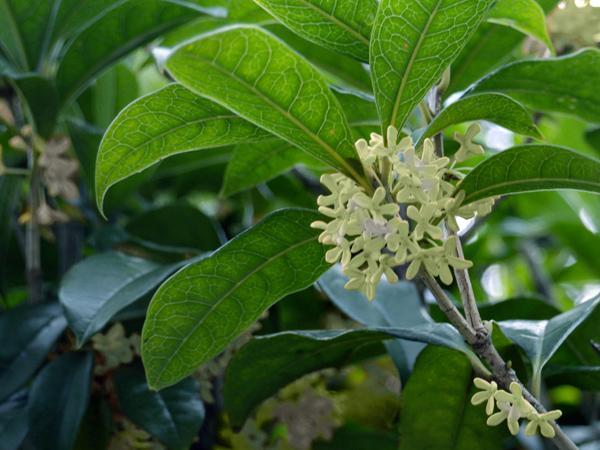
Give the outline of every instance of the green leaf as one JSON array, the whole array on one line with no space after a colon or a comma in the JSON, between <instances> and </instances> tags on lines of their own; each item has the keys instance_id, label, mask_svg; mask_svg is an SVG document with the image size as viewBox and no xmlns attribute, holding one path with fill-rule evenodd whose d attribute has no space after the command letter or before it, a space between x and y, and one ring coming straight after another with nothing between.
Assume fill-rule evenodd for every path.
<instances>
[{"instance_id":1,"label":"green leaf","mask_svg":"<svg viewBox=\"0 0 600 450\"><path fill-rule=\"evenodd\" d=\"M539 40L544 44L554 53L554 48L546 26L546 17L543 9L536 0L498 0L490 12L488 20L491 22L511 27Z\"/></svg>"},{"instance_id":2,"label":"green leaf","mask_svg":"<svg viewBox=\"0 0 600 450\"><path fill-rule=\"evenodd\" d=\"M47 31L47 26L53 5L53 1L40 2L35 0L0 0L0 47L5 53L10 62L22 72L27 72L36 68L41 56L42 41Z\"/></svg>"},{"instance_id":3,"label":"green leaf","mask_svg":"<svg viewBox=\"0 0 600 450\"><path fill-rule=\"evenodd\" d=\"M460 335L451 325L430 323L411 327L372 327L367 329L337 330L294 331L256 337L235 354L227 370L224 391L226 406L235 425L241 425L254 407L286 385L306 374L325 368L339 367L382 353L373 345L392 338L398 338L421 342L427 342L451 347L472 355Z\"/></svg>"},{"instance_id":4,"label":"green leaf","mask_svg":"<svg viewBox=\"0 0 600 450\"><path fill-rule=\"evenodd\" d=\"M379 284L374 301L370 302L360 293L356 291L349 291L343 287L349 279L341 273L339 266L334 266L319 279L318 285L334 304L343 312L358 323L371 327L375 326L388 327L410 327L428 324L433 322L422 307L416 287L412 283L402 282L391 284L384 280ZM417 356L424 347L422 343L396 340L384 342L384 344L397 367L403 382L409 376Z\"/></svg>"},{"instance_id":5,"label":"green leaf","mask_svg":"<svg viewBox=\"0 0 600 450\"><path fill-rule=\"evenodd\" d=\"M62 2L58 20L61 24L60 31L56 34L67 40L56 77L63 106L67 104L78 96L91 81L111 64L134 49L149 42L163 33L196 17L205 12L218 13L219 11L198 7L198 2L171 0L127 0L123 1L107 0L97 3L89 8L82 8L73 0ZM73 9L78 9L78 14L71 14Z\"/></svg>"},{"instance_id":6,"label":"green leaf","mask_svg":"<svg viewBox=\"0 0 600 450\"><path fill-rule=\"evenodd\" d=\"M440 78L445 70L457 56L482 21L493 0L480 0L456 2L452 0L382 0L375 21L371 38L370 59L374 89L383 129L392 124L400 129L414 108L425 96L429 90Z\"/></svg>"},{"instance_id":7,"label":"green leaf","mask_svg":"<svg viewBox=\"0 0 600 450\"><path fill-rule=\"evenodd\" d=\"M321 216L311 211L291 209L276 212L234 239L203 261L190 265L176 274L160 287L151 302L142 335L142 355L150 387L159 389L173 384L189 375L200 365L216 355L260 317L263 312L282 297L308 287L325 271L328 265L324 260L325 249L317 240L318 232L310 228L310 224Z\"/></svg>"},{"instance_id":8,"label":"green leaf","mask_svg":"<svg viewBox=\"0 0 600 450\"><path fill-rule=\"evenodd\" d=\"M274 34L307 59L312 64L320 70L327 81L330 85L345 86L365 92L372 92L372 87L370 73L367 66L363 63L351 57L343 55L331 50L327 49L301 38L297 35L279 23L262 26L266 29ZM344 112L349 112L344 109Z\"/></svg>"},{"instance_id":9,"label":"green leaf","mask_svg":"<svg viewBox=\"0 0 600 450\"><path fill-rule=\"evenodd\" d=\"M563 57L520 61L502 67L481 80L468 93L495 92L504 93L538 110L560 112L579 116L589 121L600 123L600 92L590 80L600 79L600 50L589 48Z\"/></svg>"},{"instance_id":10,"label":"green leaf","mask_svg":"<svg viewBox=\"0 0 600 450\"><path fill-rule=\"evenodd\" d=\"M4 313L0 317L0 342L4 342L0 349L0 400L5 398L26 383L42 363L58 338L67 326L66 321L58 304L52 303L33 306L22 306Z\"/></svg>"},{"instance_id":11,"label":"green leaf","mask_svg":"<svg viewBox=\"0 0 600 450\"><path fill-rule=\"evenodd\" d=\"M600 297L593 300L587 301L566 312L556 316L549 320L539 321L514 320L497 322L503 333L511 340L521 347L530 359L533 369L533 382L534 386L538 383L543 369L546 364L572 332L591 314L600 302Z\"/></svg>"},{"instance_id":12,"label":"green leaf","mask_svg":"<svg viewBox=\"0 0 600 450\"><path fill-rule=\"evenodd\" d=\"M329 165L366 184L345 116L338 102L316 70L280 41L261 29L249 26L237 26L205 35L194 41L178 47L167 60L166 67L176 80L193 91L220 104L277 136L299 147Z\"/></svg>"},{"instance_id":13,"label":"green leaf","mask_svg":"<svg viewBox=\"0 0 600 450\"><path fill-rule=\"evenodd\" d=\"M450 84L445 92L445 96L465 89L471 84L487 74L493 69L514 59L516 51L524 39L524 35L511 28L490 23L482 23L478 30L473 35L463 50L456 59L452 65ZM551 11L555 7L559 0L539 0L540 4L546 13Z\"/></svg>"},{"instance_id":14,"label":"green leaf","mask_svg":"<svg viewBox=\"0 0 600 450\"><path fill-rule=\"evenodd\" d=\"M465 97L443 109L428 126L421 138L422 139L433 136L449 126L469 121L487 120L517 133L538 138L542 137L530 114L521 104L502 94L489 93Z\"/></svg>"},{"instance_id":15,"label":"green leaf","mask_svg":"<svg viewBox=\"0 0 600 450\"><path fill-rule=\"evenodd\" d=\"M137 242L149 248L164 251L187 252L212 251L221 245L221 236L223 232L215 221L190 204L179 202L147 211L129 221L125 228L128 234ZM172 218L177 218L176 222Z\"/></svg>"},{"instance_id":16,"label":"green leaf","mask_svg":"<svg viewBox=\"0 0 600 450\"><path fill-rule=\"evenodd\" d=\"M29 426L26 405L27 400L25 392L20 392L7 400L0 404L0 435L2 438L0 441L0 450L13 450L19 448L28 431Z\"/></svg>"},{"instance_id":17,"label":"green leaf","mask_svg":"<svg viewBox=\"0 0 600 450\"><path fill-rule=\"evenodd\" d=\"M85 413L90 395L92 380L93 353L89 352L64 353L43 369L33 383L30 391L28 404L29 416L29 423L34 424L30 430L29 437L37 450L69 450L73 447L81 421Z\"/></svg>"},{"instance_id":18,"label":"green leaf","mask_svg":"<svg viewBox=\"0 0 600 450\"><path fill-rule=\"evenodd\" d=\"M294 32L310 41L343 54L349 55L363 61L368 61L369 55L369 39L378 4L376 0L363 0L358 2L354 0L343 0L334 2L323 0L254 0L258 4L288 27Z\"/></svg>"},{"instance_id":19,"label":"green leaf","mask_svg":"<svg viewBox=\"0 0 600 450\"><path fill-rule=\"evenodd\" d=\"M457 190L464 190L466 195L464 204L492 196L544 190L567 189L574 189L600 193L600 162L579 154L571 150L562 147L546 145L521 145L501 152L489 158L474 168L462 181L458 186Z\"/></svg>"},{"instance_id":20,"label":"green leaf","mask_svg":"<svg viewBox=\"0 0 600 450\"><path fill-rule=\"evenodd\" d=\"M237 146L227 167L221 193L226 197L270 180L287 171L296 165L302 163L314 167L319 167L319 161L284 140L273 140L254 144L245 144Z\"/></svg>"},{"instance_id":21,"label":"green leaf","mask_svg":"<svg viewBox=\"0 0 600 450\"><path fill-rule=\"evenodd\" d=\"M585 138L588 144L599 154L600 154L600 127L598 127L590 130L585 133Z\"/></svg>"},{"instance_id":22,"label":"green leaf","mask_svg":"<svg viewBox=\"0 0 600 450\"><path fill-rule=\"evenodd\" d=\"M118 115L105 134L98 151L96 166L96 198L99 209L103 211L103 202L109 188L118 182L136 174L170 156L181 153L265 139L270 135L211 101L201 98L179 85L173 84L143 97L131 104Z\"/></svg>"},{"instance_id":23,"label":"green leaf","mask_svg":"<svg viewBox=\"0 0 600 450\"><path fill-rule=\"evenodd\" d=\"M121 409L128 419L174 450L187 450L200 429L205 415L204 406L199 395L200 389L194 378L188 378L173 386L159 392L149 390L143 368L139 363L134 365L120 368L115 375L115 386Z\"/></svg>"},{"instance_id":24,"label":"green leaf","mask_svg":"<svg viewBox=\"0 0 600 450\"><path fill-rule=\"evenodd\" d=\"M18 90L27 104L36 132L43 137L49 137L53 132L57 121L59 108L59 101L58 94L52 81L36 74L22 74L14 77L12 81L17 90Z\"/></svg>"},{"instance_id":25,"label":"green leaf","mask_svg":"<svg viewBox=\"0 0 600 450\"><path fill-rule=\"evenodd\" d=\"M445 450L501 450L508 433L504 427L487 427L484 405L474 406L469 401L475 390L472 381L475 376L467 358L457 352L444 348L431 346L425 349L418 358L414 371L403 391L400 427L400 450L428 449Z\"/></svg>"},{"instance_id":26,"label":"green leaf","mask_svg":"<svg viewBox=\"0 0 600 450\"><path fill-rule=\"evenodd\" d=\"M112 251L88 257L71 268L62 281L59 293L59 299L64 309L69 325L77 339L77 345L81 346L93 335L102 329L112 318L117 313L143 296L147 294L178 268L184 265L186 261L176 263L169 265L164 265L140 258L126 255L122 253Z\"/></svg>"}]
</instances>

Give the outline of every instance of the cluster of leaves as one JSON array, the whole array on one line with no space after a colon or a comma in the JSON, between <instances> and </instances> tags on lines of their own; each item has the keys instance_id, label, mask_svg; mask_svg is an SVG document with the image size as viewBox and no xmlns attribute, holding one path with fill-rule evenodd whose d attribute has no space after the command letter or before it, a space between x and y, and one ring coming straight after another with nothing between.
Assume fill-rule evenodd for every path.
<instances>
[{"instance_id":1,"label":"cluster of leaves","mask_svg":"<svg viewBox=\"0 0 600 450\"><path fill-rule=\"evenodd\" d=\"M414 283L381 284L371 305L359 293L344 291L345 277L325 261L325 251L310 223L323 218L315 211L318 175L335 170L369 187L353 143L391 125L420 143L426 138L444 139L448 153L456 150L451 136L472 121L487 121L485 145L492 155L478 160L459 185L468 203L494 196L561 188L600 193L599 131L600 93L592 81L600 77L600 50L591 48L555 57L544 14L556 7L556 0L455 0L135 0L59 1L0 0L0 147L0 294L5 310L0 317L0 449L134 448L250 448L287 448L298 429L291 426L290 399L285 397L265 420L263 402L294 381L318 370L360 364L375 357L391 358L403 383L401 413L383 424L364 417L388 409L375 402L326 432L313 428L306 434L332 440L314 443L314 448L488 449L515 448L504 430L486 427L483 406L471 406L472 379L483 364ZM571 423L588 426L580 391L600 390L597 320L599 299L587 299L597 280L599 205L589 194L542 192L503 200L489 220L473 226L465 251L474 263L474 287L485 319L494 320L494 342L536 393L545 387ZM33 305L24 288L32 282L30 245L34 231L42 235L43 302ZM210 371L211 404L202 404L199 370L227 351L227 369ZM37 223L36 192L47 192L52 221ZM235 341L272 308L259 335L240 348ZM507 130L518 145L493 152L498 126ZM547 57L523 57L523 40L535 40ZM429 92L438 93L444 106L430 118ZM331 314L352 318L352 325L325 326ZM296 399L303 409L319 400L299 394ZM328 389L348 390L348 385L329 377ZM61 179L35 176L38 165ZM584 431L580 442L595 445L591 431ZM252 442L250 424L267 440ZM136 333L142 333L141 361L137 358ZM245 425L246 439L233 431ZM368 401L348 394L349 403ZM77 185L79 195L65 195ZM152 42L152 52L139 48Z\"/></svg>"}]
</instances>

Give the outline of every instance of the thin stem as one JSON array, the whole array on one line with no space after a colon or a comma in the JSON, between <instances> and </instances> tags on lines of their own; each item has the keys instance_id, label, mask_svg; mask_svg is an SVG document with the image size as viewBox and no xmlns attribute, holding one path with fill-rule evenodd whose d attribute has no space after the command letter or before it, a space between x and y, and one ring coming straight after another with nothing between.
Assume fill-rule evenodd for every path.
<instances>
[{"instance_id":1,"label":"thin stem","mask_svg":"<svg viewBox=\"0 0 600 450\"><path fill-rule=\"evenodd\" d=\"M484 327L477 305L469 274L467 269L455 269L454 271L463 304L464 309L467 320L475 331L481 331ZM462 259L465 259L460 238L456 235L457 256Z\"/></svg>"},{"instance_id":2,"label":"thin stem","mask_svg":"<svg viewBox=\"0 0 600 450\"><path fill-rule=\"evenodd\" d=\"M30 220L27 223L25 241L25 253L26 271L29 295L29 303L34 304L41 302L43 298L43 285L41 269L40 238L39 224L37 215L40 207L40 203L41 183L39 169L37 166L37 154L31 145L28 150L28 163L30 172L29 201Z\"/></svg>"},{"instance_id":3,"label":"thin stem","mask_svg":"<svg viewBox=\"0 0 600 450\"><path fill-rule=\"evenodd\" d=\"M436 300L440 308L444 313L452 324L454 325L469 344L473 345L476 341L476 335L475 331L459 311L436 280L426 271L426 270L422 270L420 276L424 283L431 292Z\"/></svg>"}]
</instances>

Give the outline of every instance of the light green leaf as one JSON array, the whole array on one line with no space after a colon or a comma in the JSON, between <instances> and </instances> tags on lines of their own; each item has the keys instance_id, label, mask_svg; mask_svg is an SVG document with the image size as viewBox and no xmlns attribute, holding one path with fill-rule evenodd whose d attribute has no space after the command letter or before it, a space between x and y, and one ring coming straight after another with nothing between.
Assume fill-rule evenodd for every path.
<instances>
[{"instance_id":1,"label":"light green leaf","mask_svg":"<svg viewBox=\"0 0 600 450\"><path fill-rule=\"evenodd\" d=\"M504 93L537 110L560 112L579 116L589 121L600 123L600 91L590 80L600 79L600 50L589 48L563 57L520 61L504 66L479 81L468 93L495 92Z\"/></svg>"},{"instance_id":2,"label":"light green leaf","mask_svg":"<svg viewBox=\"0 0 600 450\"><path fill-rule=\"evenodd\" d=\"M366 329L338 330L290 331L254 338L235 355L227 370L224 391L226 407L236 425L241 425L254 407L286 385L306 374L325 368L339 367L382 353L375 344L394 338L398 338L447 346L472 355L461 336L451 325L430 323L409 327L371 327Z\"/></svg>"},{"instance_id":3,"label":"light green leaf","mask_svg":"<svg viewBox=\"0 0 600 450\"><path fill-rule=\"evenodd\" d=\"M449 126L469 121L487 120L517 133L538 138L542 137L530 114L521 104L502 94L489 93L465 97L443 109L428 126L421 138L422 139L432 136L442 131Z\"/></svg>"},{"instance_id":4,"label":"light green leaf","mask_svg":"<svg viewBox=\"0 0 600 450\"><path fill-rule=\"evenodd\" d=\"M54 303L34 306L21 306L0 315L0 342L4 343L0 348L0 400L5 398L25 384L36 371L42 363L67 325L59 305Z\"/></svg>"},{"instance_id":5,"label":"light green leaf","mask_svg":"<svg viewBox=\"0 0 600 450\"><path fill-rule=\"evenodd\" d=\"M276 212L234 239L203 261L190 265L176 274L160 287L151 302L142 335L142 355L149 383L152 388L159 389L173 384L189 375L200 365L216 355L260 317L263 312L282 297L307 287L315 281L329 266L324 260L325 249L317 240L318 232L310 228L310 224L321 216L308 210L289 209Z\"/></svg>"},{"instance_id":6,"label":"light green leaf","mask_svg":"<svg viewBox=\"0 0 600 450\"><path fill-rule=\"evenodd\" d=\"M91 256L72 267L62 280L59 295L60 301L64 308L69 325L76 337L78 346L82 345L92 336L103 328L112 318L117 313L143 296L148 293L172 273L187 262L180 262L169 265L164 265L140 258L126 255L122 253L112 251Z\"/></svg>"},{"instance_id":7,"label":"light green leaf","mask_svg":"<svg viewBox=\"0 0 600 450\"><path fill-rule=\"evenodd\" d=\"M542 371L545 365L569 336L594 310L600 303L600 297L593 300L587 301L562 314L556 316L549 320L538 321L520 320L501 321L497 323L505 335L522 348L530 360L533 368L532 382L534 386L539 385Z\"/></svg>"},{"instance_id":8,"label":"light green leaf","mask_svg":"<svg viewBox=\"0 0 600 450\"><path fill-rule=\"evenodd\" d=\"M352 56L363 61L368 61L369 55L369 39L378 4L376 0L343 0L339 1L323 0L254 0L258 4L297 34L324 47Z\"/></svg>"},{"instance_id":9,"label":"light green leaf","mask_svg":"<svg viewBox=\"0 0 600 450\"><path fill-rule=\"evenodd\" d=\"M351 137L351 133L343 112L338 102L317 71L288 47L268 33L256 27L248 26L239 26L220 30L178 47L167 60L166 67L175 79L191 90L224 106L237 114L306 151L318 159L361 182L367 186Z\"/></svg>"},{"instance_id":10,"label":"light green leaf","mask_svg":"<svg viewBox=\"0 0 600 450\"><path fill-rule=\"evenodd\" d=\"M536 38L548 47L553 52L555 51L546 26L546 19L544 11L540 5L536 0L499 0L491 10L488 20L493 23L508 26Z\"/></svg>"},{"instance_id":11,"label":"light green leaf","mask_svg":"<svg viewBox=\"0 0 600 450\"><path fill-rule=\"evenodd\" d=\"M425 96L429 90L440 78L444 71L458 55L483 19L494 0L475 0L456 2L452 0L382 0L376 18L371 38L370 58L375 95L383 128L393 125L400 129L414 108Z\"/></svg>"},{"instance_id":12,"label":"light green leaf","mask_svg":"<svg viewBox=\"0 0 600 450\"><path fill-rule=\"evenodd\" d=\"M282 140L271 140L271 141L252 144L245 144L237 146L227 167L221 194L226 197L270 180L287 171L296 165L303 163L310 166L318 167L320 162L291 144Z\"/></svg>"},{"instance_id":13,"label":"light green leaf","mask_svg":"<svg viewBox=\"0 0 600 450\"><path fill-rule=\"evenodd\" d=\"M492 196L544 190L573 189L600 193L600 162L562 147L547 145L521 145L503 151L489 158L474 168L462 181L457 187L457 190L464 190L466 195L464 200L464 204Z\"/></svg>"},{"instance_id":14,"label":"light green leaf","mask_svg":"<svg viewBox=\"0 0 600 450\"><path fill-rule=\"evenodd\" d=\"M98 208L103 212L103 202L109 188L118 182L136 174L170 156L186 152L235 144L252 142L267 138L269 134L209 100L199 97L180 85L173 84L143 97L131 104L119 114L106 132L99 148L96 165L96 197Z\"/></svg>"},{"instance_id":15,"label":"light green leaf","mask_svg":"<svg viewBox=\"0 0 600 450\"><path fill-rule=\"evenodd\" d=\"M29 415L29 423L34 425L30 428L29 437L37 450L68 450L72 448L75 441L80 424L89 402L92 379L93 353L89 352L70 352L60 356L45 367L40 373L33 383L29 395L28 405Z\"/></svg>"},{"instance_id":16,"label":"light green leaf","mask_svg":"<svg viewBox=\"0 0 600 450\"><path fill-rule=\"evenodd\" d=\"M173 450L187 450L198 433L205 415L204 406L199 395L200 389L194 378L188 378L160 392L151 391L148 387L142 365L135 364L134 365L120 368L115 375L115 387L122 412L135 424L157 438Z\"/></svg>"},{"instance_id":17,"label":"light green leaf","mask_svg":"<svg viewBox=\"0 0 600 450\"><path fill-rule=\"evenodd\" d=\"M482 23L452 65L450 85L445 92L446 96L465 89L474 82L487 74L493 69L514 59L515 51L525 38L523 34L511 28L491 23ZM546 13L550 12L560 0L539 0L540 4Z\"/></svg>"},{"instance_id":18,"label":"light green leaf","mask_svg":"<svg viewBox=\"0 0 600 450\"><path fill-rule=\"evenodd\" d=\"M470 400L475 391L472 381L475 376L467 358L457 352L444 348L430 346L423 351L417 360L414 372L403 390L402 397L402 414L400 424L400 450L428 449L443 450L498 450L504 449L504 439L509 435L505 427L490 427L486 425L485 405L473 406Z\"/></svg>"}]
</instances>

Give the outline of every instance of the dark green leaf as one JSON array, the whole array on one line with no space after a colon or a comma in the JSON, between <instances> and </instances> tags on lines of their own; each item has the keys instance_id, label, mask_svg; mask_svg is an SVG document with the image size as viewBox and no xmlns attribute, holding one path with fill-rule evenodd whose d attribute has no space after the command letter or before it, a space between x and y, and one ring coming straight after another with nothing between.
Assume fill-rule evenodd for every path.
<instances>
[{"instance_id":1,"label":"dark green leaf","mask_svg":"<svg viewBox=\"0 0 600 450\"><path fill-rule=\"evenodd\" d=\"M200 388L193 378L188 378L173 386L159 392L150 390L147 385L143 367L137 364L121 368L115 374L115 385L121 409L128 418L138 426L157 438L173 450L187 450L201 427L205 413L203 404L199 396Z\"/></svg>"},{"instance_id":2,"label":"dark green leaf","mask_svg":"<svg viewBox=\"0 0 600 450\"><path fill-rule=\"evenodd\" d=\"M64 308L69 325L75 334L79 346L83 345L90 337L102 329L111 319L117 313L143 296L148 293L178 268L186 262L180 262L169 265L164 265L140 258L126 255L122 253L112 251L91 256L76 265L64 276L59 293L59 299Z\"/></svg>"},{"instance_id":3,"label":"dark green leaf","mask_svg":"<svg viewBox=\"0 0 600 450\"><path fill-rule=\"evenodd\" d=\"M475 407L470 403L470 399L475 390L472 381L475 376L467 358L458 352L439 347L428 347L421 354L417 360L414 371L403 391L400 427L400 450L429 449L446 450L500 450L504 448L503 441L508 433L504 427L490 427L486 425L486 416L483 405Z\"/></svg>"},{"instance_id":4,"label":"dark green leaf","mask_svg":"<svg viewBox=\"0 0 600 450\"><path fill-rule=\"evenodd\" d=\"M7 400L0 404L0 435L3 439L0 439L0 450L14 450L19 448L27 433L29 427L26 406L27 400L25 392L19 392Z\"/></svg>"},{"instance_id":5,"label":"dark green leaf","mask_svg":"<svg viewBox=\"0 0 600 450\"><path fill-rule=\"evenodd\" d=\"M34 306L22 306L0 315L0 342L4 342L0 349L0 399L4 399L10 394L25 384L39 367L58 338L66 327L66 321L58 304L54 303Z\"/></svg>"},{"instance_id":6,"label":"dark green leaf","mask_svg":"<svg viewBox=\"0 0 600 450\"><path fill-rule=\"evenodd\" d=\"M29 396L28 407L29 423L33 424L29 435L36 450L69 450L73 447L81 421L86 411L90 396L93 359L92 352L80 353L65 353L44 368L37 377L32 385Z\"/></svg>"},{"instance_id":7,"label":"dark green leaf","mask_svg":"<svg viewBox=\"0 0 600 450\"><path fill-rule=\"evenodd\" d=\"M392 125L401 128L414 108L425 96L429 90L440 78L445 70L457 56L482 21L493 0L480 0L456 2L452 0L382 0L376 17L371 39L370 58L375 95L383 128Z\"/></svg>"},{"instance_id":8,"label":"dark green leaf","mask_svg":"<svg viewBox=\"0 0 600 450\"><path fill-rule=\"evenodd\" d=\"M317 71L288 47L268 33L256 27L240 26L205 35L194 41L177 48L167 61L166 66L175 79L193 91L222 105L248 120L306 151L318 159L358 180L363 180L357 154L352 142L350 130L341 107Z\"/></svg>"},{"instance_id":9,"label":"dark green leaf","mask_svg":"<svg viewBox=\"0 0 600 450\"><path fill-rule=\"evenodd\" d=\"M198 2L170 0L128 0L119 2L114 0L104 0L84 9L78 0L62 1L58 19L61 25L60 35L68 36L67 42L56 77L62 103L67 104L78 96L88 83L112 63L132 50L150 41L168 30L199 16L203 12L214 12L198 6ZM72 15L73 8L78 12Z\"/></svg>"},{"instance_id":10,"label":"dark green leaf","mask_svg":"<svg viewBox=\"0 0 600 450\"><path fill-rule=\"evenodd\" d=\"M590 48L563 57L534 60L519 61L502 67L477 83L468 93L493 92L504 93L538 110L559 112L577 115L591 122L600 122L600 91L589 81L600 78L600 50Z\"/></svg>"},{"instance_id":11,"label":"dark green leaf","mask_svg":"<svg viewBox=\"0 0 600 450\"><path fill-rule=\"evenodd\" d=\"M14 84L25 100L29 109L36 132L43 137L49 137L53 132L58 117L59 105L59 101L58 94L52 81L36 74L24 74L14 78Z\"/></svg>"},{"instance_id":12,"label":"dark green leaf","mask_svg":"<svg viewBox=\"0 0 600 450\"><path fill-rule=\"evenodd\" d=\"M109 188L118 182L153 165L170 156L181 153L265 139L269 135L241 118L210 101L197 96L181 86L174 84L141 98L122 111L108 129L101 143L96 164L96 198L99 209L103 210L103 200Z\"/></svg>"},{"instance_id":13,"label":"dark green leaf","mask_svg":"<svg viewBox=\"0 0 600 450\"><path fill-rule=\"evenodd\" d=\"M176 274L160 287L150 305L142 336L142 353L150 387L155 388L167 387L184 378L200 365L219 353L236 337L256 321L267 308L284 296L307 287L325 271L328 265L324 260L325 248L317 242L318 232L310 228L310 224L321 216L311 211L293 209L277 211L234 239L203 261L189 266Z\"/></svg>"},{"instance_id":14,"label":"dark green leaf","mask_svg":"<svg viewBox=\"0 0 600 450\"><path fill-rule=\"evenodd\" d=\"M362 450L366 449L389 450L397 450L398 446L398 440L397 433L393 431L387 431L353 423L348 423L336 430L331 440L325 441L318 441L314 443L313 450Z\"/></svg>"},{"instance_id":15,"label":"dark green leaf","mask_svg":"<svg viewBox=\"0 0 600 450\"><path fill-rule=\"evenodd\" d=\"M352 56L363 61L368 61L369 53L369 39L378 4L376 0L363 0L358 2L354 0L345 0L333 2L322 0L254 0L258 4L297 34L324 47Z\"/></svg>"},{"instance_id":16,"label":"dark green leaf","mask_svg":"<svg viewBox=\"0 0 600 450\"><path fill-rule=\"evenodd\" d=\"M589 130L589 131L586 132L585 137L586 140L589 144L591 146L595 149L598 154L600 154L600 127Z\"/></svg>"},{"instance_id":17,"label":"dark green leaf","mask_svg":"<svg viewBox=\"0 0 600 450\"><path fill-rule=\"evenodd\" d=\"M557 146L543 145L523 145L508 149L491 157L474 168L463 180L459 185L457 189L466 191L465 204L487 197L542 190L573 189L595 192L600 192L600 162L579 154L571 150Z\"/></svg>"},{"instance_id":18,"label":"dark green leaf","mask_svg":"<svg viewBox=\"0 0 600 450\"><path fill-rule=\"evenodd\" d=\"M435 324L431 323L409 327L371 327L367 329L341 330L293 331L258 337L253 339L236 354L228 367L224 391L226 406L235 424L241 425L254 407L286 385L304 375L320 369L343 366L381 353L373 345L392 338L397 338L445 345L473 356L461 337L453 327L447 324Z\"/></svg>"},{"instance_id":19,"label":"dark green leaf","mask_svg":"<svg viewBox=\"0 0 600 450\"><path fill-rule=\"evenodd\" d=\"M287 171L296 165L302 163L312 166L319 166L319 161L285 141L281 140L273 140L266 142L239 145L235 150L226 170L222 191L222 195L228 196L270 180Z\"/></svg>"},{"instance_id":20,"label":"dark green leaf","mask_svg":"<svg viewBox=\"0 0 600 450\"><path fill-rule=\"evenodd\" d=\"M430 137L442 131L449 126L469 121L486 120L523 135L541 138L541 134L534 123L530 114L521 104L502 94L489 93L465 97L443 109L429 125L421 139Z\"/></svg>"},{"instance_id":21,"label":"dark green leaf","mask_svg":"<svg viewBox=\"0 0 600 450\"><path fill-rule=\"evenodd\" d=\"M531 362L533 369L533 382L535 386L541 377L542 369L567 338L594 310L600 302L600 297L581 304L572 309L549 320L543 321L510 320L497 322L504 334L524 350Z\"/></svg>"},{"instance_id":22,"label":"dark green leaf","mask_svg":"<svg viewBox=\"0 0 600 450\"><path fill-rule=\"evenodd\" d=\"M554 50L546 25L546 19L544 11L536 0L498 0L494 7L490 11L489 21L498 24L508 26L531 36L537 39L543 43L552 51Z\"/></svg>"},{"instance_id":23,"label":"dark green leaf","mask_svg":"<svg viewBox=\"0 0 600 450\"><path fill-rule=\"evenodd\" d=\"M184 251L198 253L198 251L211 251L220 246L222 232L216 222L196 208L186 203L176 203L147 211L132 219L125 228L132 238L146 247L167 251L171 250L180 252Z\"/></svg>"},{"instance_id":24,"label":"dark green leaf","mask_svg":"<svg viewBox=\"0 0 600 450\"><path fill-rule=\"evenodd\" d=\"M318 285L335 305L348 316L359 323L371 327L375 326L388 327L410 327L432 323L427 313L422 307L416 287L411 283L403 282L392 284L383 281L379 284L374 301L368 302L360 292L347 290L343 287L348 280L341 272L339 267L335 266L323 275L319 280ZM417 356L424 347L422 343L393 340L384 343L398 369L402 380L408 379Z\"/></svg>"}]
</instances>

